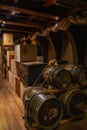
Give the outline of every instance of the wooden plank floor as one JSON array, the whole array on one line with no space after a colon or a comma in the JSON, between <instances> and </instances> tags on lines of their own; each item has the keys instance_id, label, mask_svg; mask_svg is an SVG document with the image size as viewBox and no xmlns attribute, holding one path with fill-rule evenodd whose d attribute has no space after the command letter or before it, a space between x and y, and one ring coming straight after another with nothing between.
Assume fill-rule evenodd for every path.
<instances>
[{"instance_id":1,"label":"wooden plank floor","mask_svg":"<svg viewBox=\"0 0 87 130\"><path fill-rule=\"evenodd\" d=\"M6 80L4 80L0 79L0 130L25 130L24 123L24 121L22 117L23 117L23 106L22 102L18 96L17 98L17 95L10 89L10 85L8 85L8 81Z\"/></svg>"},{"instance_id":2,"label":"wooden plank floor","mask_svg":"<svg viewBox=\"0 0 87 130\"><path fill-rule=\"evenodd\" d=\"M8 84L8 80L2 79L0 79L0 130L26 130L24 126L23 113L24 110L22 100L17 96L15 92L13 92L11 88L9 82ZM87 130L87 118L83 119L85 120L82 120L74 122L68 122L63 124L59 126L58 127L56 130ZM32 130L37 130L37 128L33 128Z\"/></svg>"}]
</instances>

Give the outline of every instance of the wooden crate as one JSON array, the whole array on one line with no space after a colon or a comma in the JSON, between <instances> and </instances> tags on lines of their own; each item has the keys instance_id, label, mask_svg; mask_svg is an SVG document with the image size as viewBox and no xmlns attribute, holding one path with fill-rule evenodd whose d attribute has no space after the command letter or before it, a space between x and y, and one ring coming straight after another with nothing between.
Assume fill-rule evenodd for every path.
<instances>
[{"instance_id":1,"label":"wooden crate","mask_svg":"<svg viewBox=\"0 0 87 130\"><path fill-rule=\"evenodd\" d=\"M16 60L16 66L17 72L17 76L20 77L20 66L21 62L17 62Z\"/></svg>"},{"instance_id":2,"label":"wooden crate","mask_svg":"<svg viewBox=\"0 0 87 130\"><path fill-rule=\"evenodd\" d=\"M14 74L10 71L8 71L8 78L10 85L14 91L15 92L16 91L16 87L14 86L16 86L15 82L16 84L16 79Z\"/></svg>"},{"instance_id":3,"label":"wooden crate","mask_svg":"<svg viewBox=\"0 0 87 130\"><path fill-rule=\"evenodd\" d=\"M46 65L46 63L40 62L22 62L20 65L20 78L25 85L32 86L34 83L34 85L37 84L42 84L44 81L43 74L42 76L42 71Z\"/></svg>"},{"instance_id":4,"label":"wooden crate","mask_svg":"<svg viewBox=\"0 0 87 130\"><path fill-rule=\"evenodd\" d=\"M7 51L7 66L9 69L10 71L11 69L11 60L14 59L14 51Z\"/></svg>"},{"instance_id":5,"label":"wooden crate","mask_svg":"<svg viewBox=\"0 0 87 130\"><path fill-rule=\"evenodd\" d=\"M17 68L15 59L11 59L11 72L17 76Z\"/></svg>"},{"instance_id":6,"label":"wooden crate","mask_svg":"<svg viewBox=\"0 0 87 130\"><path fill-rule=\"evenodd\" d=\"M16 45L15 48L15 60L18 62L23 62L32 61L36 61L37 55L37 46L35 45Z\"/></svg>"},{"instance_id":7,"label":"wooden crate","mask_svg":"<svg viewBox=\"0 0 87 130\"><path fill-rule=\"evenodd\" d=\"M15 87L16 85L16 91L15 91L18 96L21 97L21 91L20 84L20 80L17 76L16 78L16 82Z\"/></svg>"},{"instance_id":8,"label":"wooden crate","mask_svg":"<svg viewBox=\"0 0 87 130\"><path fill-rule=\"evenodd\" d=\"M44 57L42 56L37 56L37 61L40 62L44 62Z\"/></svg>"}]
</instances>

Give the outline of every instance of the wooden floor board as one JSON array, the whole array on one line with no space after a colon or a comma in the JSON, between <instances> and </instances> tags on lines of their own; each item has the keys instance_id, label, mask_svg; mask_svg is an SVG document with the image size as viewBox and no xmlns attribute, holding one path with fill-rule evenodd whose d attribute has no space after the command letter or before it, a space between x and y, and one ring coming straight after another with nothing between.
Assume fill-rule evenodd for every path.
<instances>
[{"instance_id":1,"label":"wooden floor board","mask_svg":"<svg viewBox=\"0 0 87 130\"><path fill-rule=\"evenodd\" d=\"M11 85L9 85L7 80L2 81L4 80L1 81L5 83L1 83L0 86L0 100L1 98L0 103L0 130L26 130L24 126L23 114L24 110L22 101L12 90L10 86Z\"/></svg>"}]
</instances>

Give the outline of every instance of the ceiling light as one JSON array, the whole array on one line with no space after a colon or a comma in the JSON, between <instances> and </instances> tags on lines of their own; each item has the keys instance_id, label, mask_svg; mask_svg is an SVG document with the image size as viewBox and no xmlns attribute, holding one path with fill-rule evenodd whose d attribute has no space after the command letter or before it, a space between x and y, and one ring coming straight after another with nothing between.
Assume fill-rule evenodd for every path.
<instances>
[{"instance_id":1,"label":"ceiling light","mask_svg":"<svg viewBox=\"0 0 87 130\"><path fill-rule=\"evenodd\" d=\"M4 27L6 23L6 21L2 21L1 23L1 27Z\"/></svg>"}]
</instances>

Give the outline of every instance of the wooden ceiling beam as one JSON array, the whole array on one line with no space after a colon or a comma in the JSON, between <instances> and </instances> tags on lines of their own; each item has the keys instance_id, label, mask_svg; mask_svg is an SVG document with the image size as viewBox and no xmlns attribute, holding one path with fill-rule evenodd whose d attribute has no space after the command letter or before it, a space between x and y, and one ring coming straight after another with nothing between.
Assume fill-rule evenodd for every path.
<instances>
[{"instance_id":1,"label":"wooden ceiling beam","mask_svg":"<svg viewBox=\"0 0 87 130\"><path fill-rule=\"evenodd\" d=\"M10 13L9 14L6 12L0 11L0 14L3 15L7 15L16 17L28 19L30 21L37 19L36 20L44 21L48 21L50 19L46 19L42 17L32 16L34 15L29 16L25 16L21 14L17 14L13 15Z\"/></svg>"},{"instance_id":2,"label":"wooden ceiling beam","mask_svg":"<svg viewBox=\"0 0 87 130\"><path fill-rule=\"evenodd\" d=\"M13 6L9 6L0 4L0 9L10 11L14 10L14 11L25 14L37 16L45 18L48 18L54 20L59 20L59 16L56 16L45 13L47 14L44 13L41 13L34 11L26 9L14 7Z\"/></svg>"},{"instance_id":3,"label":"wooden ceiling beam","mask_svg":"<svg viewBox=\"0 0 87 130\"><path fill-rule=\"evenodd\" d=\"M14 22L7 21L9 22L5 22L7 23L5 24L18 26L25 27L37 28L41 28L44 27L36 24L29 23L29 24L20 23Z\"/></svg>"},{"instance_id":4,"label":"wooden ceiling beam","mask_svg":"<svg viewBox=\"0 0 87 130\"><path fill-rule=\"evenodd\" d=\"M8 32L21 33L32 33L30 31L26 31L15 29L8 29L10 28L6 29L6 28L2 30Z\"/></svg>"},{"instance_id":5,"label":"wooden ceiling beam","mask_svg":"<svg viewBox=\"0 0 87 130\"><path fill-rule=\"evenodd\" d=\"M7 20L6 25L10 25L17 26L24 27L37 28L42 28L43 26L36 24L34 24L30 22L28 24L24 23L20 23L9 21L8 22ZM2 21L4 20L0 20L0 23L4 22Z\"/></svg>"}]
</instances>

